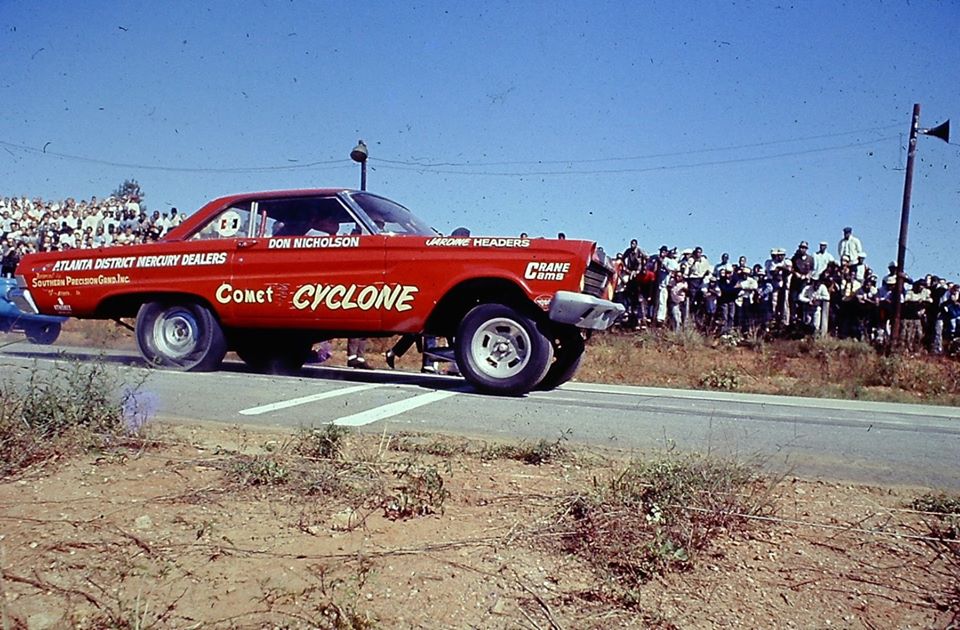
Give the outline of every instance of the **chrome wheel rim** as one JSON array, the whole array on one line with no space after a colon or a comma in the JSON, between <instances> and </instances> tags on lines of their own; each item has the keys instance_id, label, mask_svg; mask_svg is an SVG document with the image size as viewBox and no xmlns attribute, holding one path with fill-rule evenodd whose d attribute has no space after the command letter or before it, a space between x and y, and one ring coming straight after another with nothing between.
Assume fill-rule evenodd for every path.
<instances>
[{"instance_id":1,"label":"chrome wheel rim","mask_svg":"<svg viewBox=\"0 0 960 630\"><path fill-rule=\"evenodd\" d=\"M508 378L520 373L530 360L531 339L527 331L514 320L507 318L496 318L486 322L474 333L470 344L471 354L475 360L477 370L487 377L498 379Z\"/></svg>"},{"instance_id":2,"label":"chrome wheel rim","mask_svg":"<svg viewBox=\"0 0 960 630\"><path fill-rule=\"evenodd\" d=\"M183 309L177 309L165 313L156 320L153 331L153 337L157 352L163 356L175 360L184 359L196 350L200 336L200 326L192 313Z\"/></svg>"}]
</instances>

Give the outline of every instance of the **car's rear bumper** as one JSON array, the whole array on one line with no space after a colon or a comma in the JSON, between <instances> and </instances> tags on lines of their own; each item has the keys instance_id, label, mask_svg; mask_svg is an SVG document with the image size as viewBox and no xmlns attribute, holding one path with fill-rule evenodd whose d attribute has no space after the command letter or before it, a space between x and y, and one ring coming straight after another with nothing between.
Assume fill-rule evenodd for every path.
<instances>
[{"instance_id":1,"label":"car's rear bumper","mask_svg":"<svg viewBox=\"0 0 960 630\"><path fill-rule=\"evenodd\" d=\"M28 314L39 314L39 310L36 305L26 286L24 279L20 276L17 276L17 285L9 289L6 294L6 299L17 307L22 312Z\"/></svg>"},{"instance_id":2,"label":"car's rear bumper","mask_svg":"<svg viewBox=\"0 0 960 630\"><path fill-rule=\"evenodd\" d=\"M624 305L585 294L568 291L558 291L550 303L549 318L555 322L595 330L604 330L610 327L625 311Z\"/></svg>"}]
</instances>

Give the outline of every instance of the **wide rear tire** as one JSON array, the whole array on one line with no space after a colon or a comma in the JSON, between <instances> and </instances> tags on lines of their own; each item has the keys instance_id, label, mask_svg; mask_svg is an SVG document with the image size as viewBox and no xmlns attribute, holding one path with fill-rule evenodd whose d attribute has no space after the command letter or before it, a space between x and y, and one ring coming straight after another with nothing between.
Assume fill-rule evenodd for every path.
<instances>
[{"instance_id":1,"label":"wide rear tire","mask_svg":"<svg viewBox=\"0 0 960 630\"><path fill-rule=\"evenodd\" d=\"M481 304L469 311L461 323L456 336L455 347L457 364L464 378L480 391L504 395L522 395L533 389L543 378L552 360L553 350L551 343L540 331L535 321L512 307L500 304Z\"/></svg>"},{"instance_id":2,"label":"wide rear tire","mask_svg":"<svg viewBox=\"0 0 960 630\"><path fill-rule=\"evenodd\" d=\"M219 367L226 352L227 346L223 331L216 317L206 306L193 302L158 302L145 303L140 309L136 321L136 337L141 354L151 365L185 371L211 371Z\"/></svg>"}]
</instances>

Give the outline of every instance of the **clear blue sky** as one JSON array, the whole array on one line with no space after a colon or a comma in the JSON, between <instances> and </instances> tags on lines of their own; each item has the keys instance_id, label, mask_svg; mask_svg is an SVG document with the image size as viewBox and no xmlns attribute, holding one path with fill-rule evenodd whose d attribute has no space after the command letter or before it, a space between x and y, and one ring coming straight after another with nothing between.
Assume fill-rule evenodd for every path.
<instances>
[{"instance_id":1,"label":"clear blue sky","mask_svg":"<svg viewBox=\"0 0 960 630\"><path fill-rule=\"evenodd\" d=\"M568 235L596 240L609 251L620 250L635 236L645 248L702 246L714 261L723 250L761 262L775 245L793 252L799 240L828 241L833 252L845 224L853 226L876 269L895 257L903 187L906 137L913 103L922 103L921 127L930 127L952 117L957 124L952 145L921 136L913 192L907 272L937 272L960 281L960 34L960 2L486 2L133 2L0 0L0 195L86 198L106 195L127 177L141 182L149 209L193 211L211 198L232 192L295 187L358 187L358 168L347 156L360 137L371 147L367 188L402 202L445 233L462 224L484 234Z\"/></svg>"}]
</instances>

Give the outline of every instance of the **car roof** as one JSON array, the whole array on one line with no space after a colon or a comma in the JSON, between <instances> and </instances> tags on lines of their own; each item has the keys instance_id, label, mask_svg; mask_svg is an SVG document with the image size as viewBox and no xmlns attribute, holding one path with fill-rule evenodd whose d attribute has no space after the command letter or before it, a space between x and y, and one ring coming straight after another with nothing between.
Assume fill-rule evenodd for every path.
<instances>
[{"instance_id":1,"label":"car roof","mask_svg":"<svg viewBox=\"0 0 960 630\"><path fill-rule=\"evenodd\" d=\"M255 201L265 199L290 198L313 196L324 196L335 195L342 192L351 193L360 192L353 189L343 188L316 188L314 189L287 189L238 193L222 196L212 200L190 215L178 226L167 233L160 241L175 241L192 232L197 226L205 221L214 213L233 204L243 201Z\"/></svg>"}]
</instances>

